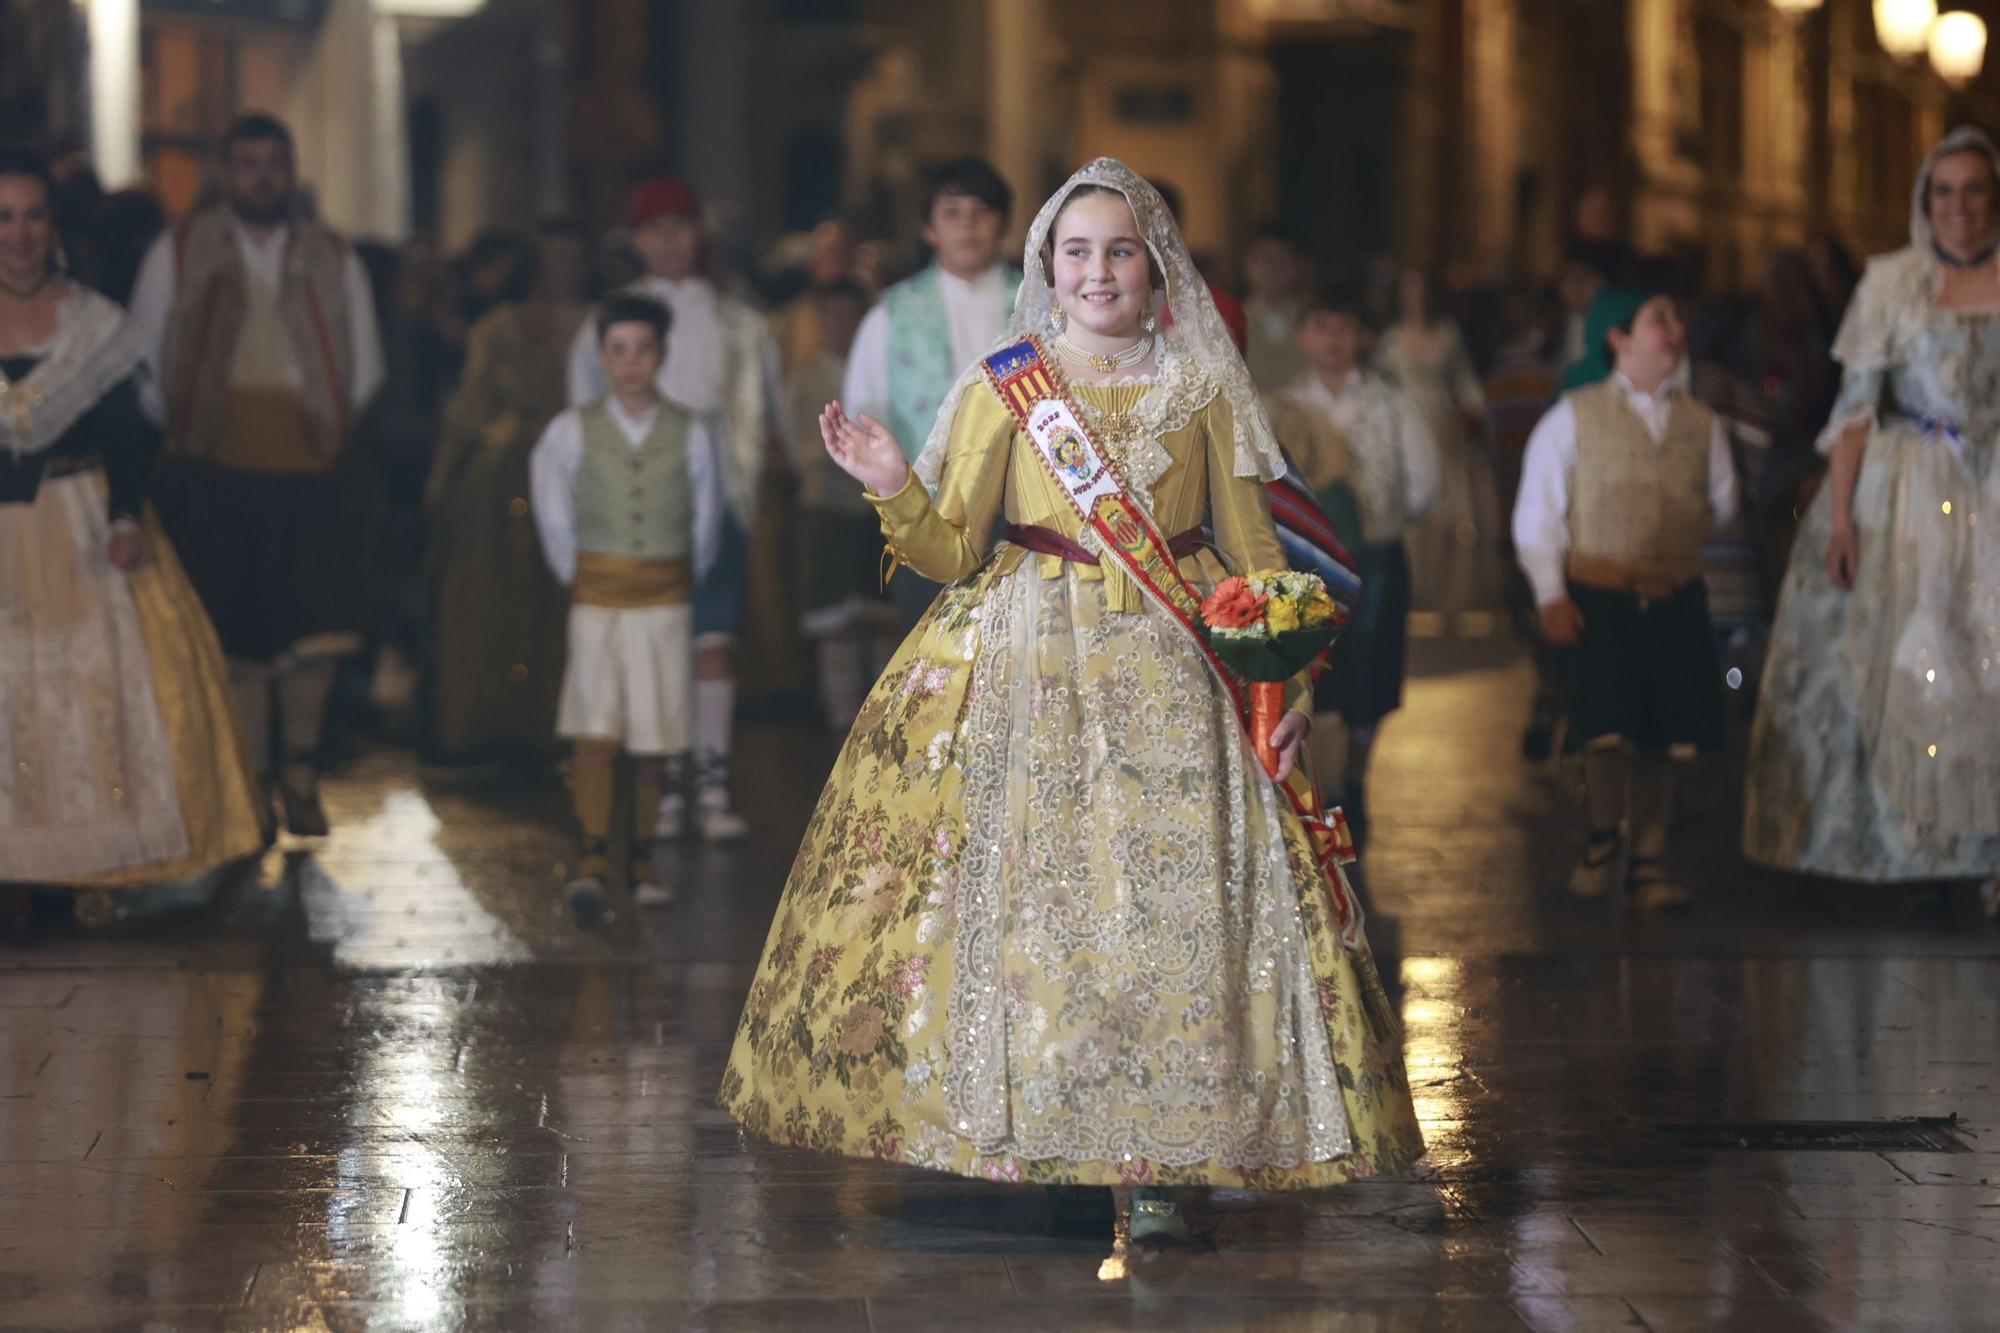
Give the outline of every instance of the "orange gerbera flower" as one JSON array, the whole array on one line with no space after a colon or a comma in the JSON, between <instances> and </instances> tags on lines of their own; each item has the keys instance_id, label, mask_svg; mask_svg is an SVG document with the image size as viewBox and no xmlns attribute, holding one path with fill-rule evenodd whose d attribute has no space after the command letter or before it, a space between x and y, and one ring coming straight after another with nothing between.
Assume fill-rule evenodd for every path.
<instances>
[{"instance_id":1,"label":"orange gerbera flower","mask_svg":"<svg viewBox=\"0 0 2000 1333\"><path fill-rule=\"evenodd\" d=\"M1265 613L1267 597L1254 591L1241 576L1231 576L1221 581L1201 606L1203 621L1214 629L1242 629L1258 623Z\"/></svg>"}]
</instances>

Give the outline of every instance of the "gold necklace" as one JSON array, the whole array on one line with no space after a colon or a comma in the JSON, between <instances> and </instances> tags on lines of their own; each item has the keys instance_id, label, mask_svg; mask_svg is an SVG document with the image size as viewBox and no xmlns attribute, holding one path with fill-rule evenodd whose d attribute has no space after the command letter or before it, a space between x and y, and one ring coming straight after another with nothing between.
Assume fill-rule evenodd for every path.
<instances>
[{"instance_id":1,"label":"gold necklace","mask_svg":"<svg viewBox=\"0 0 2000 1333\"><path fill-rule=\"evenodd\" d=\"M1107 374L1136 365L1145 359L1152 351L1153 339L1147 335L1127 348L1108 356L1091 352L1074 344L1065 333L1057 335L1054 341L1058 354L1070 360L1084 364L1101 374Z\"/></svg>"}]
</instances>

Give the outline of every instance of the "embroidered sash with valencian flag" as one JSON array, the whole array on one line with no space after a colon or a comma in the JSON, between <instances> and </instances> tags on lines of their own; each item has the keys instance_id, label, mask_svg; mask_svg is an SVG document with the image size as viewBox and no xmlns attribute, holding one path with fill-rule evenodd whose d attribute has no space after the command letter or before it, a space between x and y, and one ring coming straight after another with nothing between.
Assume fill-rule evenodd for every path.
<instances>
[{"instance_id":1,"label":"embroidered sash with valencian flag","mask_svg":"<svg viewBox=\"0 0 2000 1333\"><path fill-rule=\"evenodd\" d=\"M1183 627L1229 695L1240 721L1247 723L1250 711L1243 683L1214 653L1200 615L1200 598L1179 572L1178 563L1148 511L1124 486L1111 462L1092 438L1058 378L1050 371L1038 338L1031 335L986 357L982 365L996 392L1032 442L1046 472L1086 526L1098 534L1105 552L1115 558L1147 597ZM1342 938L1353 948L1360 943L1361 911L1336 864L1354 860L1352 842L1340 811L1320 813L1318 797L1299 768L1282 788L1313 842L1338 914ZM1305 786L1304 796L1293 784Z\"/></svg>"},{"instance_id":2,"label":"embroidered sash with valencian flag","mask_svg":"<svg viewBox=\"0 0 2000 1333\"><path fill-rule=\"evenodd\" d=\"M1240 718L1248 718L1248 703L1241 684L1212 652L1200 616L1200 599L1181 576L1176 561L1149 514L1127 490L1083 424L1080 414L1048 367L1038 340L1031 335L986 357L983 365L997 393L1030 438L1047 472L1086 526L1098 532L1106 551L1115 557L1142 591L1185 629L1229 693Z\"/></svg>"}]
</instances>

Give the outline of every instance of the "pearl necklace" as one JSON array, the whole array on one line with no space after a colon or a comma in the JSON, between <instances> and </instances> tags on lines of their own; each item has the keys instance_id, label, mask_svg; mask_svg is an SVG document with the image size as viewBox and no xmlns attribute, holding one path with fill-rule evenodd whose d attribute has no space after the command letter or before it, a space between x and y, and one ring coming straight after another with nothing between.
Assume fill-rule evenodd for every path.
<instances>
[{"instance_id":1,"label":"pearl necklace","mask_svg":"<svg viewBox=\"0 0 2000 1333\"><path fill-rule=\"evenodd\" d=\"M1058 354L1072 361L1083 364L1100 373L1107 374L1136 365L1145 359L1153 350L1153 338L1146 336L1130 346L1110 356L1094 353L1080 347L1069 340L1066 334L1058 334L1054 341Z\"/></svg>"}]
</instances>

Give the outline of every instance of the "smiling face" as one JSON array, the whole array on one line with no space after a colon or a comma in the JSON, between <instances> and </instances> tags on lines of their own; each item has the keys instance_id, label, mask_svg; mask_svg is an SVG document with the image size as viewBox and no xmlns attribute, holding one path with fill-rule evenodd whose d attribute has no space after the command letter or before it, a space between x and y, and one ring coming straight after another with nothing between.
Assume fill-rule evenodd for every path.
<instances>
[{"instance_id":1,"label":"smiling face","mask_svg":"<svg viewBox=\"0 0 2000 1333\"><path fill-rule=\"evenodd\" d=\"M1940 158L1932 168L1925 200L1926 207L1937 242L1954 255L1967 256L1983 248L1993 239L1995 182L1992 167L1983 153L1967 151Z\"/></svg>"},{"instance_id":2,"label":"smiling face","mask_svg":"<svg viewBox=\"0 0 2000 1333\"><path fill-rule=\"evenodd\" d=\"M53 219L47 191L41 179L25 174L0 174L0 279L18 290L26 290L42 279L48 269L53 240Z\"/></svg>"},{"instance_id":3,"label":"smiling face","mask_svg":"<svg viewBox=\"0 0 2000 1333\"><path fill-rule=\"evenodd\" d=\"M1141 334L1141 319L1152 309L1151 263L1131 208L1120 194L1096 192L1074 198L1058 213L1053 226L1052 282L1059 302L1072 328L1083 330L1104 339L1129 341Z\"/></svg>"}]
</instances>

